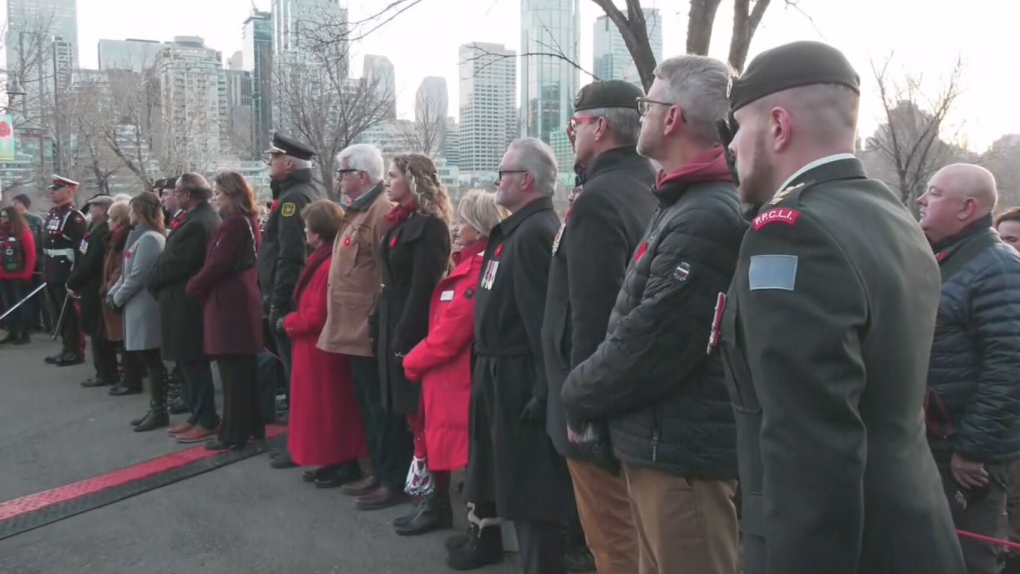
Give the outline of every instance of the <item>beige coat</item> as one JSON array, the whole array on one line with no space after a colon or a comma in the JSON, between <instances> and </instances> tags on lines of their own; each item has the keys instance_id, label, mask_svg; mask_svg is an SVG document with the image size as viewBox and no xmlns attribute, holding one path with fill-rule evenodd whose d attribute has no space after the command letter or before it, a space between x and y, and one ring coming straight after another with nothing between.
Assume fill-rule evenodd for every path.
<instances>
[{"instance_id":1,"label":"beige coat","mask_svg":"<svg viewBox=\"0 0 1020 574\"><path fill-rule=\"evenodd\" d=\"M369 320L380 292L381 278L379 255L379 243L392 225L385 217L393 207L380 185L370 193L379 192L377 196L363 211L352 207L347 210L344 223L334 242L328 288L328 312L326 324L321 333L316 347L326 352L367 357L374 356L369 336Z\"/></svg>"}]
</instances>

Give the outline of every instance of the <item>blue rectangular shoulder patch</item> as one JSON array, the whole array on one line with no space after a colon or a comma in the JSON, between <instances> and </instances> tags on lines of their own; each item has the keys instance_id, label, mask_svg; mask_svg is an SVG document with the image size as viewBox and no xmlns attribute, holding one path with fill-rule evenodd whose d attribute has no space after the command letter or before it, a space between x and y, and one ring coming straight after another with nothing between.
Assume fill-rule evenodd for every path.
<instances>
[{"instance_id":1,"label":"blue rectangular shoulder patch","mask_svg":"<svg viewBox=\"0 0 1020 574\"><path fill-rule=\"evenodd\" d=\"M750 290L779 290L794 291L798 262L798 257L793 255L760 255L750 257L749 280Z\"/></svg>"}]
</instances>

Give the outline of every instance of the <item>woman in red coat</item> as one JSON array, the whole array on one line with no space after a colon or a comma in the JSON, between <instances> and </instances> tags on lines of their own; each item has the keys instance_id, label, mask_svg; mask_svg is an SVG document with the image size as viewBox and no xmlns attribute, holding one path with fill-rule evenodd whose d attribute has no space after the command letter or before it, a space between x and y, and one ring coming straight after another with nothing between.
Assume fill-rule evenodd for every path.
<instances>
[{"instance_id":1,"label":"woman in red coat","mask_svg":"<svg viewBox=\"0 0 1020 574\"><path fill-rule=\"evenodd\" d=\"M422 387L420 412L424 421L424 436L416 436L415 464L424 459L434 479L434 490L408 515L397 519L394 524L396 532L401 535L417 535L436 529L446 522L441 513L450 507L436 501L448 498L450 471L467 466L468 456L468 425L471 390L471 352L474 330L474 297L488 235L492 228L508 215L507 211L495 203L495 194L480 190L471 190L458 204L457 252L453 255L457 267L440 283L432 295L428 336L404 356L403 367L408 380L421 382Z\"/></svg>"},{"instance_id":2,"label":"woman in red coat","mask_svg":"<svg viewBox=\"0 0 1020 574\"><path fill-rule=\"evenodd\" d=\"M36 262L37 253L33 235L24 217L12 206L0 208L0 293L4 309L11 309L31 292L31 281ZM8 334L0 343L27 344L30 339L29 331L31 326L30 305L24 304L12 312L6 319Z\"/></svg>"},{"instance_id":3,"label":"woman in red coat","mask_svg":"<svg viewBox=\"0 0 1020 574\"><path fill-rule=\"evenodd\" d=\"M252 189L243 176L235 172L222 172L214 178L215 201L223 221L210 241L203 268L187 283L187 295L204 303L204 351L217 363L224 391L224 408L218 438L205 447L210 450L240 449L252 438L260 441L265 438L265 423L259 416L256 391L256 357L263 347L262 302L257 279L256 259L261 236L258 232L257 209Z\"/></svg>"},{"instance_id":4,"label":"woman in red coat","mask_svg":"<svg viewBox=\"0 0 1020 574\"><path fill-rule=\"evenodd\" d=\"M292 343L293 367L291 378L288 450L293 461L302 466L320 466L315 470L306 472L303 478L321 488L332 488L360 479L361 473L358 458L368 454L363 425L347 356L319 350L316 345L327 318L329 276L333 243L343 221L344 211L336 204L328 200L319 200L306 207L302 214L307 242L314 250L308 258L294 291L295 310L273 327L288 337Z\"/></svg>"}]
</instances>

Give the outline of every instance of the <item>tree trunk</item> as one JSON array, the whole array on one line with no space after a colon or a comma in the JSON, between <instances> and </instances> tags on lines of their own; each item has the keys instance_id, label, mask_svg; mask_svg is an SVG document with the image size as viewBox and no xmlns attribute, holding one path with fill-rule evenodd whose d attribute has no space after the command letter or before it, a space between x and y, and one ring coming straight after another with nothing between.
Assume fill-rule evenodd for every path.
<instances>
[{"instance_id":1,"label":"tree trunk","mask_svg":"<svg viewBox=\"0 0 1020 574\"><path fill-rule=\"evenodd\" d=\"M338 195L335 189L335 180L333 172L332 163L324 161L320 165L320 174L322 178L323 188L327 198L334 201L337 199Z\"/></svg>"},{"instance_id":2,"label":"tree trunk","mask_svg":"<svg viewBox=\"0 0 1020 574\"><path fill-rule=\"evenodd\" d=\"M752 10L750 6L751 0L734 0L734 14L733 31L729 54L729 63L737 72L742 72L749 50L752 39L771 0L756 0Z\"/></svg>"},{"instance_id":3,"label":"tree trunk","mask_svg":"<svg viewBox=\"0 0 1020 574\"><path fill-rule=\"evenodd\" d=\"M711 42L713 26L717 11L722 0L691 0L688 22L686 49L687 54L707 55Z\"/></svg>"}]
</instances>

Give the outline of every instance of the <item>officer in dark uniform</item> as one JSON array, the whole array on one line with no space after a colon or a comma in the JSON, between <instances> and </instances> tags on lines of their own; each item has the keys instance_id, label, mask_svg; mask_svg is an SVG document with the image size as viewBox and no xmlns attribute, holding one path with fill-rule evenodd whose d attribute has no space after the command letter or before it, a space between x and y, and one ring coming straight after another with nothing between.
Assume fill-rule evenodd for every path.
<instances>
[{"instance_id":1,"label":"officer in dark uniform","mask_svg":"<svg viewBox=\"0 0 1020 574\"><path fill-rule=\"evenodd\" d=\"M313 176L311 162L316 152L308 146L283 134L275 133L269 151L269 172L274 203L267 221L258 260L259 279L264 302L264 310L270 326L276 325L279 319L291 311L291 304L294 288L302 271L308 251L301 214L306 205L319 198L320 194L312 183ZM285 337L276 336L277 348L284 364L289 386L291 367L290 343Z\"/></svg>"},{"instance_id":2,"label":"officer in dark uniform","mask_svg":"<svg viewBox=\"0 0 1020 574\"><path fill-rule=\"evenodd\" d=\"M78 188L78 182L54 174L50 188L50 198L54 206L48 213L45 225L44 249L45 261L44 276L47 283L46 291L57 312L62 314L56 327L62 340L62 351L45 359L47 363L63 366L75 365L84 362L85 338L80 326L78 299L70 295L66 284L86 233L86 223L84 215L74 207L74 194Z\"/></svg>"},{"instance_id":3,"label":"officer in dark uniform","mask_svg":"<svg viewBox=\"0 0 1020 574\"><path fill-rule=\"evenodd\" d=\"M743 200L757 207L741 247L738 267L728 296L721 295L708 351L721 340L729 388L737 420L746 574L909 574L965 574L965 567L936 466L926 442L922 406L940 288L939 270L923 233L896 195L878 180L869 179L854 155L860 79L843 54L823 43L795 42L761 53L731 87L732 124L720 126L733 154Z\"/></svg>"}]
</instances>

